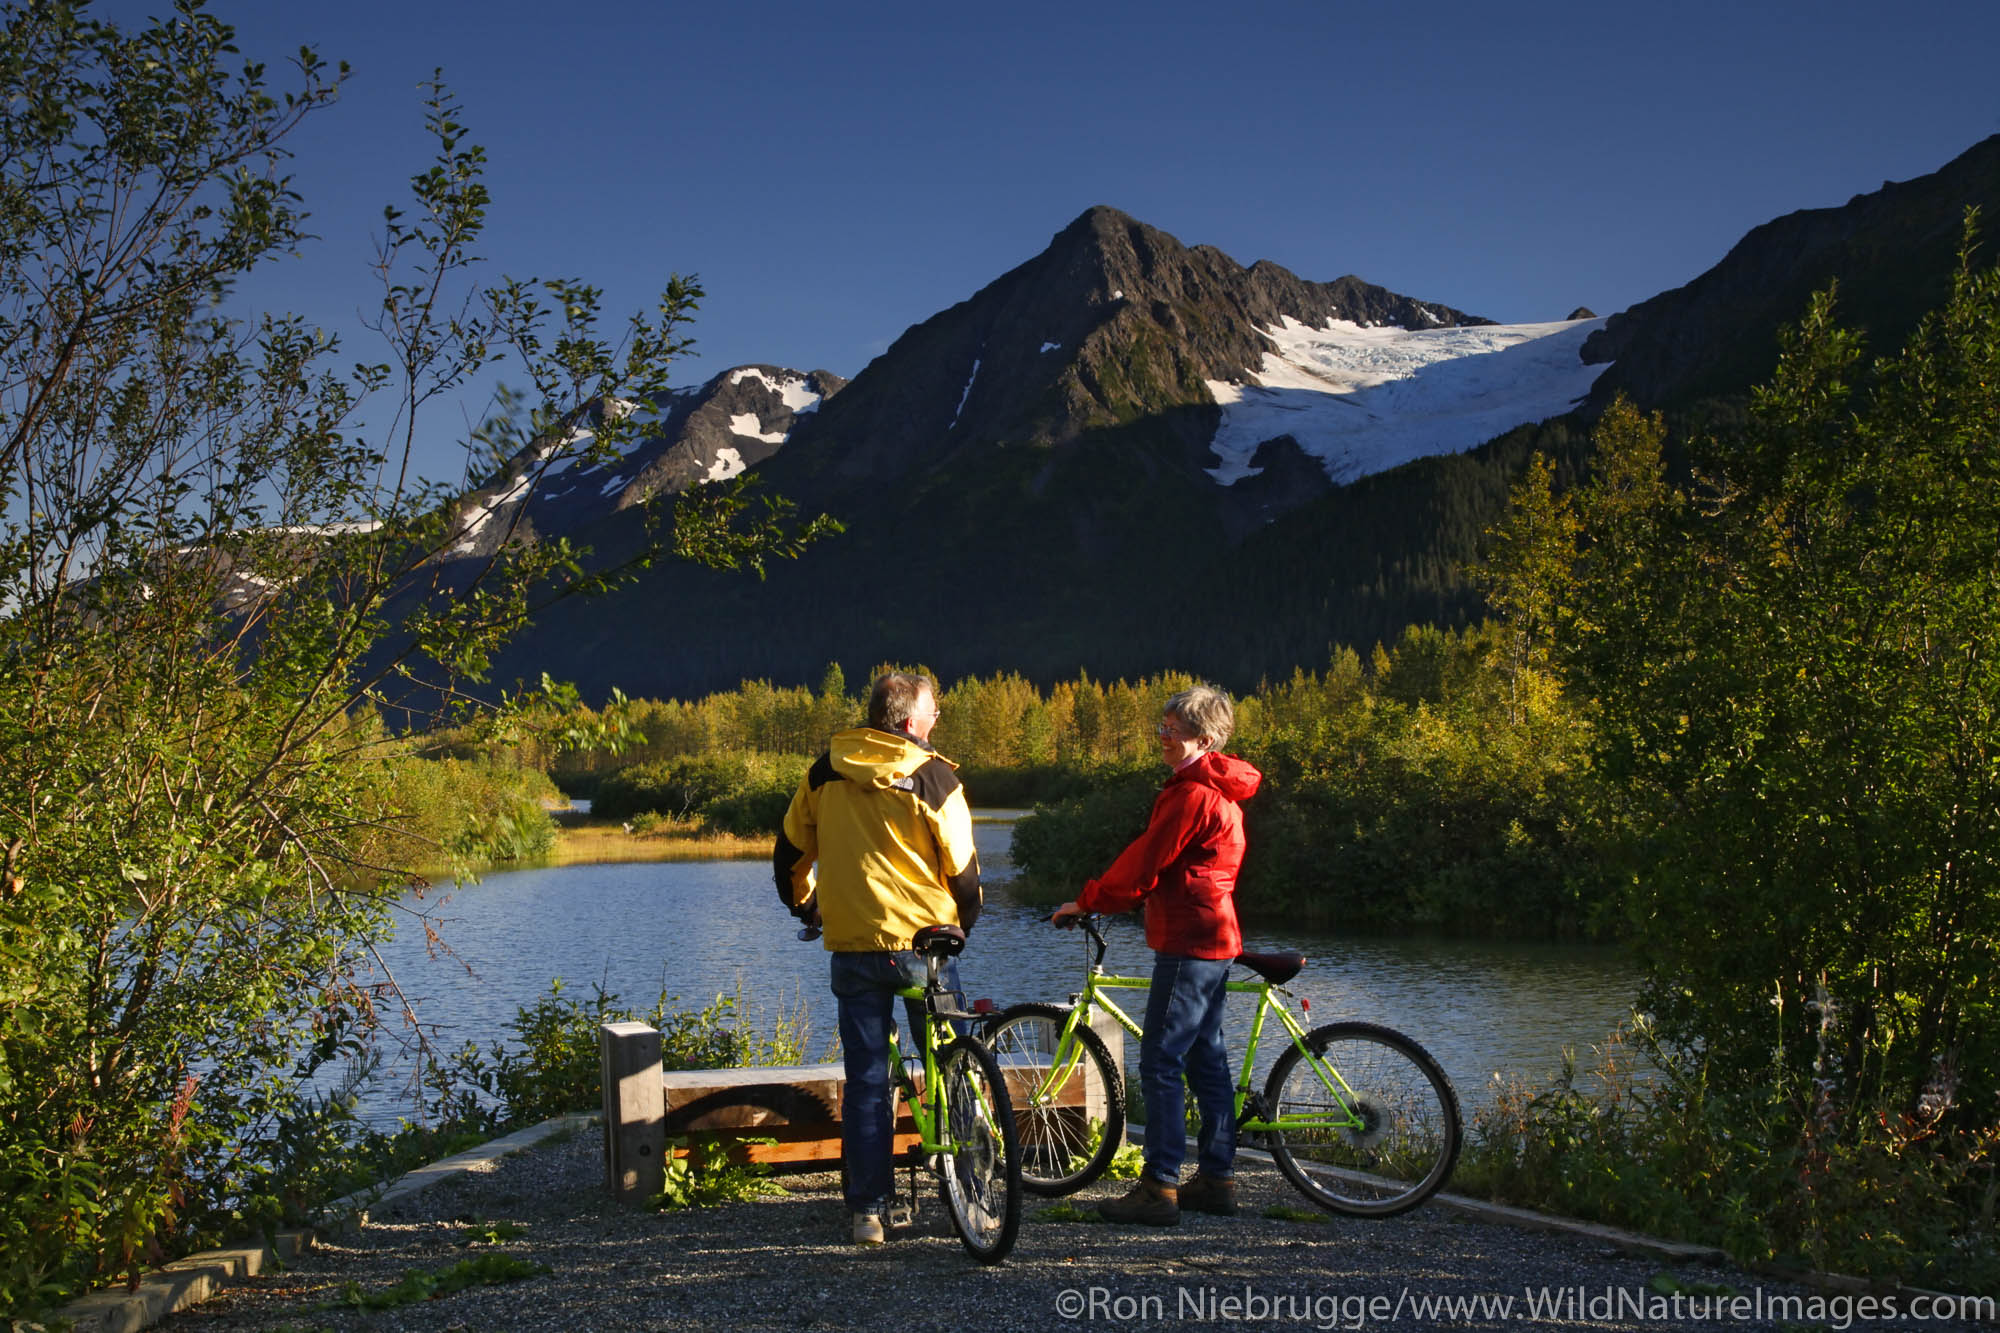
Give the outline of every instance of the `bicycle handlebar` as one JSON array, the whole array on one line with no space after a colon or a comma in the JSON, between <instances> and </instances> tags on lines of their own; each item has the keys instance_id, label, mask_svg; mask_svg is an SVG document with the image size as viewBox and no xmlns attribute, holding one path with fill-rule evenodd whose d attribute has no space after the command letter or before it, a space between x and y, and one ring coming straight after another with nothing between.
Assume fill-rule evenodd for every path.
<instances>
[{"instance_id":1,"label":"bicycle handlebar","mask_svg":"<svg viewBox=\"0 0 2000 1333\"><path fill-rule=\"evenodd\" d=\"M1049 921L1059 929L1068 929L1074 926L1081 927L1089 939L1094 952L1093 967L1101 967L1108 945L1098 927L1096 914L1086 912L1059 922L1052 915Z\"/></svg>"}]
</instances>

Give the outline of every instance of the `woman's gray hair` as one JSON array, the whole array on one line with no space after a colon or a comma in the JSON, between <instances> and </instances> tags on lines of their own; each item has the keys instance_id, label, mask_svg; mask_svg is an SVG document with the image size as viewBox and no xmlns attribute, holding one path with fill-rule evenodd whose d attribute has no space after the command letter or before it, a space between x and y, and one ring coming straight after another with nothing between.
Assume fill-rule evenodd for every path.
<instances>
[{"instance_id":1,"label":"woman's gray hair","mask_svg":"<svg viewBox=\"0 0 2000 1333\"><path fill-rule=\"evenodd\" d=\"M1206 750L1215 751L1227 742L1233 732L1234 722L1233 706L1225 692L1206 685L1197 685L1172 696L1163 707L1163 713L1172 715L1206 743Z\"/></svg>"}]
</instances>

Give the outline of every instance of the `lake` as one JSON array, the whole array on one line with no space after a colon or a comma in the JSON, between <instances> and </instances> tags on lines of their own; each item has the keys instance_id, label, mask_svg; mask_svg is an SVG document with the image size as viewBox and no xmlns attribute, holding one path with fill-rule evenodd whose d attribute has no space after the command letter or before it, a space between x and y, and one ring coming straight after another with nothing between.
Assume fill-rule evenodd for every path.
<instances>
[{"instance_id":1,"label":"lake","mask_svg":"<svg viewBox=\"0 0 2000 1333\"><path fill-rule=\"evenodd\" d=\"M551 978L562 977L566 993L587 999L599 984L630 1008L648 1010L662 991L697 1009L719 993L740 993L758 1028L767 1029L776 1009L803 1001L809 1019L808 1058L825 1059L836 1031L824 949L795 939L796 924L778 903L767 861L588 864L495 873L440 900L434 890L423 902L455 957L433 957L418 930L405 926L383 956L445 1048L500 1037L520 1006L547 994ZM1565 1045L1583 1056L1627 1015L1636 992L1637 969L1625 954L1609 948L1532 942L1361 937L1280 929L1267 924L1245 929L1249 949L1301 948L1311 961L1287 989L1311 1002L1307 1026L1346 1018L1382 1023L1413 1036L1440 1060L1468 1104L1483 1099L1496 1072L1539 1080L1556 1071ZM1082 935L1048 927L1045 909L1016 904L1006 893L1012 812L995 812L975 825L988 888L986 907L960 963L965 989L1003 1005L1026 1000L1062 1000L1079 987L1087 957ZM1144 976L1152 963L1136 915L1107 921L1108 969ZM366 1118L390 1126L407 1110L389 1079L363 1105ZM1238 1040L1254 1002L1238 1001ZM1260 1065L1277 1057L1267 1032Z\"/></svg>"}]
</instances>

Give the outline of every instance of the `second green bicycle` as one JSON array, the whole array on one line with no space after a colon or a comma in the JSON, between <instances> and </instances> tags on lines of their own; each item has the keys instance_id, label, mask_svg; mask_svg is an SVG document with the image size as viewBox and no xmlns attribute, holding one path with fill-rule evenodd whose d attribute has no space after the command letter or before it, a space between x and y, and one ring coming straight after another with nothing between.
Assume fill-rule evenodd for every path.
<instances>
[{"instance_id":1,"label":"second green bicycle","mask_svg":"<svg viewBox=\"0 0 2000 1333\"><path fill-rule=\"evenodd\" d=\"M1315 1204L1337 1213L1379 1217L1401 1213L1429 1199L1448 1179L1459 1152L1462 1130L1456 1095L1441 1067L1417 1042L1395 1031L1369 1023L1339 1022L1307 1030L1286 1006L1283 986L1304 967L1303 953L1243 953L1235 961L1255 978L1228 982L1228 990L1259 997L1238 1072L1234 1103L1238 1126L1247 1143L1264 1147L1290 1183ZM1148 978L1110 975L1102 967L1107 945L1092 916L1079 919L1092 951L1082 989L1067 1006L1030 1003L1007 1008L988 1030L988 1041L1010 1093L1021 1150L1023 1187L1039 1194L1064 1194L1085 1187L1104 1172L1125 1135L1124 1077L1090 1020L1100 1014L1136 1038L1141 1028L1112 998L1111 991L1148 989ZM1260 1091L1252 1088L1258 1042L1273 1014L1288 1041Z\"/></svg>"}]
</instances>

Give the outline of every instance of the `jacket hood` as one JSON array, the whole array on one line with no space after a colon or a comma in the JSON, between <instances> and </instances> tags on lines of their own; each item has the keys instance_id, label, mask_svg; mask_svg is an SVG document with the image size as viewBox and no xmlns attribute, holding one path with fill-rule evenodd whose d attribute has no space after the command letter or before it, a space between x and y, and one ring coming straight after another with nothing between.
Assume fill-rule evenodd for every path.
<instances>
[{"instance_id":1,"label":"jacket hood","mask_svg":"<svg viewBox=\"0 0 2000 1333\"><path fill-rule=\"evenodd\" d=\"M928 761L941 758L926 744L906 734L864 727L836 733L829 742L829 757L833 768L842 777L866 787L887 788L907 784L907 779Z\"/></svg>"},{"instance_id":2,"label":"jacket hood","mask_svg":"<svg viewBox=\"0 0 2000 1333\"><path fill-rule=\"evenodd\" d=\"M1190 781L1209 786L1231 801L1240 802L1254 795L1261 785L1262 773L1256 766L1237 756L1219 753L1209 753L1201 756L1175 773L1170 781Z\"/></svg>"}]
</instances>

